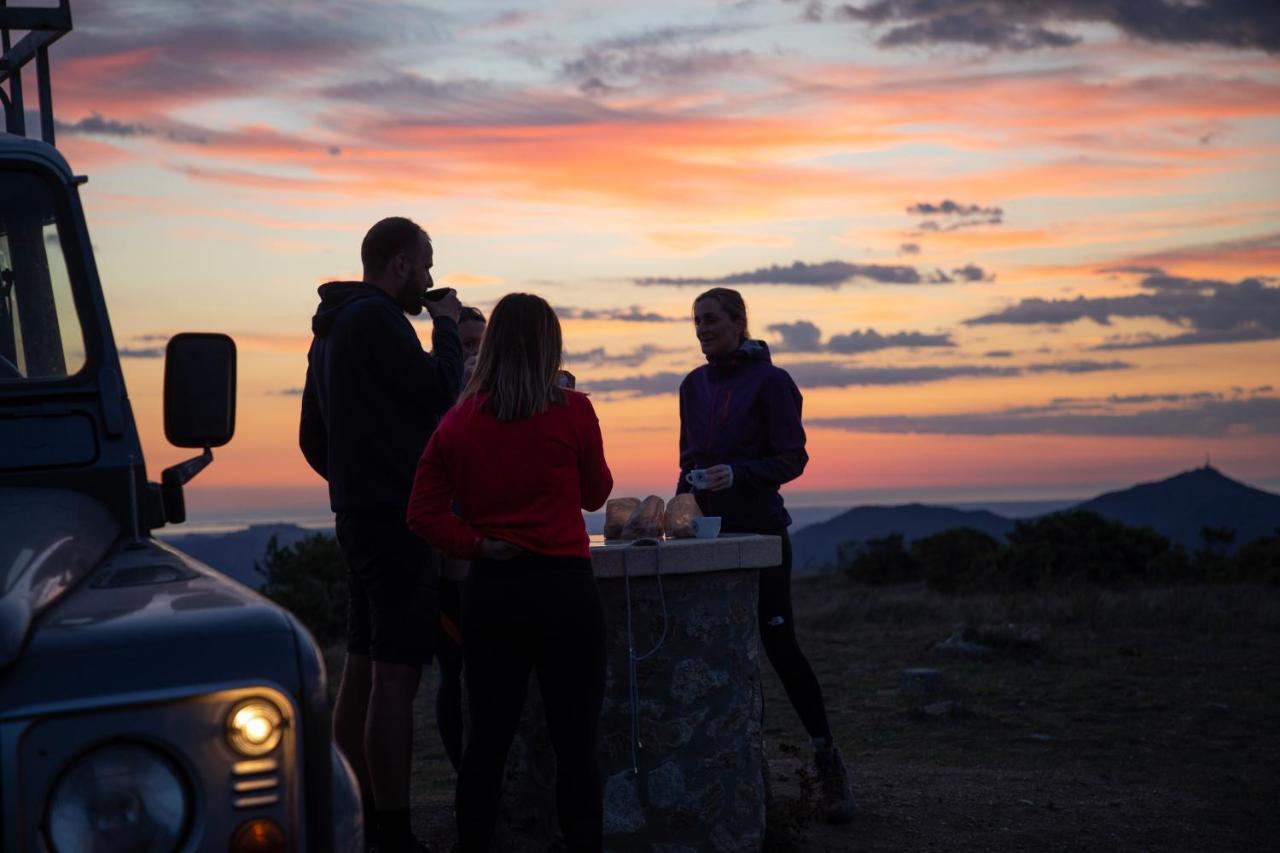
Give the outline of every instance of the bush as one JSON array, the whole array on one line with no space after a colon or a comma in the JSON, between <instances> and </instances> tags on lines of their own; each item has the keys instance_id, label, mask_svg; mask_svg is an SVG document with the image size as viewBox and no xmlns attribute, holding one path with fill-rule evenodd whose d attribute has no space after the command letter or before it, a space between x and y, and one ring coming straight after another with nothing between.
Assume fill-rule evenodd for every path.
<instances>
[{"instance_id":1,"label":"bush","mask_svg":"<svg viewBox=\"0 0 1280 853\"><path fill-rule=\"evenodd\" d=\"M1131 528L1087 510L1071 510L1017 523L1008 537L1008 545L999 561L999 573L1006 584L1015 588L1030 588L1043 585L1060 585L1064 582L1085 581L1106 585L1140 582L1145 579L1149 564L1169 550L1169 541L1155 531L1145 528Z\"/></svg>"},{"instance_id":2,"label":"bush","mask_svg":"<svg viewBox=\"0 0 1280 853\"><path fill-rule=\"evenodd\" d=\"M1257 539L1242 546L1235 556L1231 573L1236 580L1257 581L1280 586L1280 527L1274 534Z\"/></svg>"},{"instance_id":3,"label":"bush","mask_svg":"<svg viewBox=\"0 0 1280 853\"><path fill-rule=\"evenodd\" d=\"M898 532L887 536L841 546L838 550L838 565L847 576L856 582L874 585L884 585L908 583L920 580L920 567L904 546L904 536Z\"/></svg>"},{"instance_id":4,"label":"bush","mask_svg":"<svg viewBox=\"0 0 1280 853\"><path fill-rule=\"evenodd\" d=\"M941 532L914 542L910 549L910 554L917 564L928 586L938 591L950 593L979 589L989 583L1001 545L998 540L982 531L972 528L959 528Z\"/></svg>"},{"instance_id":5,"label":"bush","mask_svg":"<svg viewBox=\"0 0 1280 853\"><path fill-rule=\"evenodd\" d=\"M265 577L262 593L297 616L320 642L331 642L343 636L346 622L348 595L345 563L334 536L318 533L301 539L292 546L280 547L274 535L268 543L264 559L255 565L256 570Z\"/></svg>"},{"instance_id":6,"label":"bush","mask_svg":"<svg viewBox=\"0 0 1280 853\"><path fill-rule=\"evenodd\" d=\"M1181 545L1176 545L1155 557L1148 563L1145 578L1149 583L1158 584L1193 582L1206 579L1206 564L1199 556L1190 553Z\"/></svg>"}]
</instances>

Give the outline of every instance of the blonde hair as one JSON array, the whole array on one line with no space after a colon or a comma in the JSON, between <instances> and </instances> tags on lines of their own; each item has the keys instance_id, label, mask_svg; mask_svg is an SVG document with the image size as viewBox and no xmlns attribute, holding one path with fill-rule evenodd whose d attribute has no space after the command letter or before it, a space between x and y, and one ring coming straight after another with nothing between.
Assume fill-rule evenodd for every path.
<instances>
[{"instance_id":1,"label":"blonde hair","mask_svg":"<svg viewBox=\"0 0 1280 853\"><path fill-rule=\"evenodd\" d=\"M557 316L545 300L533 294L513 293L503 297L494 308L487 323L475 370L459 398L463 400L479 394L488 394L483 407L501 422L531 417L546 411L551 405L562 403L566 397L556 382L562 359L562 334Z\"/></svg>"}]
</instances>

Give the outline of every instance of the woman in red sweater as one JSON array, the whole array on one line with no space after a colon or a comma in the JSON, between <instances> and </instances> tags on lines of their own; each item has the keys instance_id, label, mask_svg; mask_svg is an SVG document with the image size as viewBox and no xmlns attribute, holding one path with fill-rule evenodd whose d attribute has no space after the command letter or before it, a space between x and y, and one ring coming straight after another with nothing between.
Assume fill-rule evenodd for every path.
<instances>
[{"instance_id":1,"label":"woman in red sweater","mask_svg":"<svg viewBox=\"0 0 1280 853\"><path fill-rule=\"evenodd\" d=\"M550 737L557 755L557 804L562 832L570 851L602 850L602 782L597 760L597 727L606 676L603 615L591 568L588 538L581 511L602 507L613 487L597 418L587 396L558 386L562 340L558 319L545 300L530 294L507 294L490 316L475 371L457 403L437 427L419 463L408 511L408 527L448 555L473 561L463 590L462 621L470 728L458 780L456 800L460 840L464 851L488 851L497 814L503 768L519 720L530 671L538 674Z\"/></svg>"}]
</instances>

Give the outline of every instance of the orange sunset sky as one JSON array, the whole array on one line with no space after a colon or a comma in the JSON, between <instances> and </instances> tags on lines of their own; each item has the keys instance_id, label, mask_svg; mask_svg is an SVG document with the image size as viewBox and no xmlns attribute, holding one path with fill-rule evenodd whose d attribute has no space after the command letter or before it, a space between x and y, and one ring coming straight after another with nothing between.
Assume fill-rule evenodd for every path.
<instances>
[{"instance_id":1,"label":"orange sunset sky","mask_svg":"<svg viewBox=\"0 0 1280 853\"><path fill-rule=\"evenodd\" d=\"M178 331L227 331L239 343L238 433L187 492L194 519L324 516L326 490L296 450L297 413L317 284L358 275L360 238L383 215L410 215L435 242L436 279L484 311L511 290L539 292L560 310L569 367L596 402L619 494L671 493L676 475L677 383L701 359L688 317L693 295L714 283L740 287L749 302L751 327L802 387L811 467L786 493L796 506L915 499L944 501L1083 496L1212 462L1232 477L1280 490L1280 42L1280 9L1272 2L852 2L414 2L73 0L74 31L51 49L59 148L90 182L81 190L150 473L189 454L164 443L160 403L163 339Z\"/></svg>"}]
</instances>

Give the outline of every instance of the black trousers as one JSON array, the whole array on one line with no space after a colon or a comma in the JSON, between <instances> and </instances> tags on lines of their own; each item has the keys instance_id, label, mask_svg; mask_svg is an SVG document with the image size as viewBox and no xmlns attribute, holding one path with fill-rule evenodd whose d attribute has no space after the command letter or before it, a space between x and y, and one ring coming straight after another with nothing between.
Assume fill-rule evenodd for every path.
<instances>
[{"instance_id":1,"label":"black trousers","mask_svg":"<svg viewBox=\"0 0 1280 853\"><path fill-rule=\"evenodd\" d=\"M532 555L507 561L474 561L464 586L462 606L463 648L470 728L459 774L456 801L460 840L466 853L488 853L497 813L506 758L521 715L530 673L537 672L551 742L557 755L557 810L562 832L569 851L600 851L603 837L603 791L597 753L599 717L603 698L606 665L603 611L588 559Z\"/></svg>"},{"instance_id":2,"label":"black trousers","mask_svg":"<svg viewBox=\"0 0 1280 853\"><path fill-rule=\"evenodd\" d=\"M792 550L788 533L784 530L760 532L781 536L783 552L781 564L760 570L758 614L759 631L767 657L782 682L791 703L811 738L832 738L820 685L807 659L800 648L795 634L791 594Z\"/></svg>"}]
</instances>

